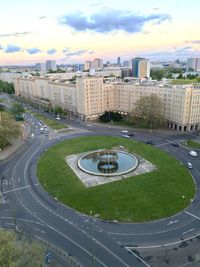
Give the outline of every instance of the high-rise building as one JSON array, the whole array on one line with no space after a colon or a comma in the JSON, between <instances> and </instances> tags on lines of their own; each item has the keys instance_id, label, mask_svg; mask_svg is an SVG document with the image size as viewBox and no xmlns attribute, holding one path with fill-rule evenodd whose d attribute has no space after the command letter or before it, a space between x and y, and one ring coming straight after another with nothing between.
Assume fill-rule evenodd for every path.
<instances>
[{"instance_id":1,"label":"high-rise building","mask_svg":"<svg viewBox=\"0 0 200 267\"><path fill-rule=\"evenodd\" d=\"M132 59L132 76L136 78L145 78L145 77L149 78L150 76L150 63L147 59L138 57L139 58L136 58Z\"/></svg>"},{"instance_id":2,"label":"high-rise building","mask_svg":"<svg viewBox=\"0 0 200 267\"><path fill-rule=\"evenodd\" d=\"M86 71L90 70L91 66L91 61L85 61L84 68L85 72Z\"/></svg>"},{"instance_id":3,"label":"high-rise building","mask_svg":"<svg viewBox=\"0 0 200 267\"><path fill-rule=\"evenodd\" d=\"M57 71L57 67L56 62L55 60L47 60L46 63L46 69L47 71L52 70L53 71Z\"/></svg>"},{"instance_id":4,"label":"high-rise building","mask_svg":"<svg viewBox=\"0 0 200 267\"><path fill-rule=\"evenodd\" d=\"M38 71L46 71L46 64L44 63L36 63L35 66L35 70Z\"/></svg>"},{"instance_id":5,"label":"high-rise building","mask_svg":"<svg viewBox=\"0 0 200 267\"><path fill-rule=\"evenodd\" d=\"M200 71L200 58L188 58L187 61L187 66L186 71L189 72L196 72Z\"/></svg>"},{"instance_id":6,"label":"high-rise building","mask_svg":"<svg viewBox=\"0 0 200 267\"><path fill-rule=\"evenodd\" d=\"M97 58L92 61L91 68L96 69L103 68L103 61L104 60Z\"/></svg>"},{"instance_id":7,"label":"high-rise building","mask_svg":"<svg viewBox=\"0 0 200 267\"><path fill-rule=\"evenodd\" d=\"M117 57L117 65L120 66L121 64L121 58L119 57Z\"/></svg>"}]
</instances>

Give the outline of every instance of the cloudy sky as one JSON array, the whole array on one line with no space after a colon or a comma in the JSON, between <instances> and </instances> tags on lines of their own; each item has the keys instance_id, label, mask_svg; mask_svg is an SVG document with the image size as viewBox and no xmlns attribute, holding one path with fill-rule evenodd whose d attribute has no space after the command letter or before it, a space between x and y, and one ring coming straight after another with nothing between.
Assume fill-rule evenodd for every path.
<instances>
[{"instance_id":1,"label":"cloudy sky","mask_svg":"<svg viewBox=\"0 0 200 267\"><path fill-rule=\"evenodd\" d=\"M200 17L199 13L200 7L200 1L198 0L127 0L109 0L105 1L97 0L28 0L9 0L1 2L0 29L0 65L13 64L32 64L36 62L43 62L48 59L55 59L60 63L79 63L98 57L115 62L118 55L125 60L137 56L142 56L152 59L162 59L186 58L190 56L200 56Z\"/></svg>"}]
</instances>

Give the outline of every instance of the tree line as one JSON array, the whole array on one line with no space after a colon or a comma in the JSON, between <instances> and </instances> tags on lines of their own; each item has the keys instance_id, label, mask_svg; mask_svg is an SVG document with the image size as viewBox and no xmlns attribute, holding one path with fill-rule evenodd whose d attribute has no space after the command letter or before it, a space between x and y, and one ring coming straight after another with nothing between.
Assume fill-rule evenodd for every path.
<instances>
[{"instance_id":1,"label":"tree line","mask_svg":"<svg viewBox=\"0 0 200 267\"><path fill-rule=\"evenodd\" d=\"M0 93L3 93L14 94L15 90L14 92L14 84L12 83L10 83L0 80Z\"/></svg>"}]
</instances>

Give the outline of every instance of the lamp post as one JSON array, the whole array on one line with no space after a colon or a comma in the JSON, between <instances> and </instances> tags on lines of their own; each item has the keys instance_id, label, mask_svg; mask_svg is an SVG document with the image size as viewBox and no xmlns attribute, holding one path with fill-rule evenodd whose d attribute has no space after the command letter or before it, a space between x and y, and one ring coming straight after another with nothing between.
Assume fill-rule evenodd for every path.
<instances>
[{"instance_id":1,"label":"lamp post","mask_svg":"<svg viewBox=\"0 0 200 267\"><path fill-rule=\"evenodd\" d=\"M91 240L92 256L92 267L95 267L95 254L94 239L94 234L93 221L93 217L98 218L99 216L99 214L97 214L93 215L93 211L91 209L90 211L90 224Z\"/></svg>"}]
</instances>

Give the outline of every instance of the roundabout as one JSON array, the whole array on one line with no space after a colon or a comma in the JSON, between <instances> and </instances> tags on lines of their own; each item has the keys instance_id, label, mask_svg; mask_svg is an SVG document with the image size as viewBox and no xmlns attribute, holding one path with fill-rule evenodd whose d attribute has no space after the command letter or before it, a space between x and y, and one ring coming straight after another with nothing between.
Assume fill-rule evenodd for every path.
<instances>
[{"instance_id":1,"label":"roundabout","mask_svg":"<svg viewBox=\"0 0 200 267\"><path fill-rule=\"evenodd\" d=\"M95 258L95 266L124 267L165 266L181 266L191 260L191 255L198 256L200 229L199 196L199 157L193 159L193 168L191 172L196 181L196 196L194 182L190 174L184 165L190 155L184 147L176 148L172 147L166 136L162 137L154 135L155 142L162 150L149 146L135 140L138 139L146 141L147 135L138 132L132 141L113 136L117 133L112 131L109 136L107 132L102 130L102 137L92 132L77 134L69 134L50 140L45 140L44 136L36 135L27 148L6 164L10 172L11 181L4 189L4 197L16 211L16 224L19 230L39 237L50 242L62 251L68 252L86 266L91 266L91 257ZM142 159L146 159L157 167L150 172L137 175L115 182L89 188L85 187L65 161L65 156L77 154L85 154L90 151L117 148L120 143L128 152L137 156L140 163ZM1 215L1 226L11 225L14 220L3 208ZM95 247L95 255L92 254L91 239ZM191 247L193 252L185 250ZM184 137L173 137L177 140ZM163 250L162 259L160 250ZM38 180L40 176L41 186Z\"/></svg>"},{"instance_id":2,"label":"roundabout","mask_svg":"<svg viewBox=\"0 0 200 267\"><path fill-rule=\"evenodd\" d=\"M131 141L120 138L99 136L90 136L89 138L83 137L64 141L44 153L39 162L37 172L40 182L48 193L63 203L80 212L89 214L90 209L102 219L106 220L126 222L141 222L155 220L168 217L179 212L188 206L194 197L195 191L195 186L192 178L187 169L176 160L159 149L147 145L137 141ZM79 154L83 154L78 160L73 164L80 168L80 163L86 159L89 163L98 170L99 162L99 156L104 163L107 161L117 161L120 154L127 156L131 159L132 167L126 169L132 174L127 177L120 172L121 178L118 180L108 180L114 173L98 173L98 175L103 176L107 183L88 188L78 179L76 171L64 161L66 156ZM137 171L144 160L148 161L155 166L155 168L139 173ZM86 163L80 175L82 180L89 180L87 175L85 179L85 169ZM111 149L122 145L127 151L118 151ZM90 170L89 174L93 180L95 172ZM106 152L101 150L102 147L106 147ZM99 149L95 152L86 152L95 150ZM111 168L117 168L113 164ZM126 162L123 163L127 167ZM133 155L137 156L139 160ZM122 168L124 167L122 162Z\"/></svg>"}]
</instances>

